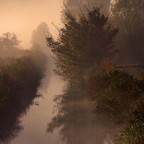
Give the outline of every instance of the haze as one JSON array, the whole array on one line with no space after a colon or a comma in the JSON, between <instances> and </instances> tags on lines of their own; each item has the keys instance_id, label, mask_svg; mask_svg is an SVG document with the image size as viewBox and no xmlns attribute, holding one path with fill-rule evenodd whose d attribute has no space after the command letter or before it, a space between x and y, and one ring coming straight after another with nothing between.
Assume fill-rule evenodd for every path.
<instances>
[{"instance_id":1,"label":"haze","mask_svg":"<svg viewBox=\"0 0 144 144\"><path fill-rule=\"evenodd\" d=\"M51 33L55 35L57 34L57 30L56 29L53 25L52 23L53 23L58 26L60 25L62 4L62 0L0 0L0 16L1 20L0 25L0 36L2 33L9 32L13 32L17 34L20 40L22 40L22 45L24 48L28 48L30 45L31 35L33 30L42 22L46 22L48 25Z\"/></svg>"}]
</instances>

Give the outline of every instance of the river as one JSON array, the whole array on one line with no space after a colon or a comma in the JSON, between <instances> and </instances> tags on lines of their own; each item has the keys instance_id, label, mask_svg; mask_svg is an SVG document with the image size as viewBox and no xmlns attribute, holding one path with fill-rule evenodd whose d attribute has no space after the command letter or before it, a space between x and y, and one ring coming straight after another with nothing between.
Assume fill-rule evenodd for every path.
<instances>
[{"instance_id":1,"label":"river","mask_svg":"<svg viewBox=\"0 0 144 144\"><path fill-rule=\"evenodd\" d=\"M63 142L61 142L60 136L57 130L55 132L51 134L46 132L47 126L47 125L51 120L54 114L54 106L53 99L55 95L62 93L63 88L64 86L64 82L57 76L52 72L52 67L46 71L46 75L42 81L42 83L38 91L42 94L42 97L35 99L34 101L35 105L34 103L27 112L28 113L21 118L23 129L13 141L11 141L11 144L49 144L47 143L54 144L63 144Z\"/></svg>"},{"instance_id":2,"label":"river","mask_svg":"<svg viewBox=\"0 0 144 144\"><path fill-rule=\"evenodd\" d=\"M52 122L52 119L55 115L58 119L59 117L58 113L54 110L56 110L56 103L53 101L56 95L63 94L66 84L60 77L54 74L53 69L54 67L52 63L47 69L44 77L39 88L38 89L38 93L42 93L42 97L34 99L34 103L20 119L21 124L23 128L14 139L11 140L9 144L104 144L112 144L106 137L110 138L106 134L110 132L110 128L113 125L109 125L109 122L101 117L100 117L93 113L93 106L92 102L87 99L72 101L66 104L66 108L68 106L69 110L68 113L62 116L65 121L59 121L57 122L53 132L47 132L48 124ZM82 92L79 93L80 89L78 88L75 89L71 88L66 92L74 95L74 97L80 95L83 97L84 93ZM57 124L63 127L57 128ZM74 91L76 93L73 93L73 89Z\"/></svg>"}]
</instances>

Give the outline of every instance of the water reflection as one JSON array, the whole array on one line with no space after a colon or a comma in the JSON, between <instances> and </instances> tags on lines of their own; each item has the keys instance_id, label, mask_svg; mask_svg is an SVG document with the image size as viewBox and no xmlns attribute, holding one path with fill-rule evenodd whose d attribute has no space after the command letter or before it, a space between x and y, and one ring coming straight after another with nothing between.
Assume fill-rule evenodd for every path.
<instances>
[{"instance_id":1,"label":"water reflection","mask_svg":"<svg viewBox=\"0 0 144 144\"><path fill-rule=\"evenodd\" d=\"M7 101L7 105L6 105L0 109L0 143L9 143L13 138L17 136L19 132L23 129L23 126L21 125L21 121L20 119L23 114L26 113L26 112L30 106L31 105L33 104L33 99L38 96L36 94L36 89L34 89L30 91L32 92L27 93L25 97L24 95L20 98L19 99L20 95L16 95L11 99Z\"/></svg>"},{"instance_id":2,"label":"water reflection","mask_svg":"<svg viewBox=\"0 0 144 144\"><path fill-rule=\"evenodd\" d=\"M57 130L52 134L47 134L46 131L47 123L51 121L51 119L53 116L54 107L53 100L53 96L58 94L62 93L63 87L65 85L63 81L57 76L53 73L53 64L50 64L50 60L49 62L49 66L46 71L45 74L45 76L42 81L38 91L39 92L42 94L42 98L37 99L35 100L38 105L34 105L30 107L30 109L27 114L23 117L22 118L22 124L24 127L19 136L14 139L11 143L12 144L41 144L39 143L46 144L48 143L53 144L63 144L63 143L60 139L59 135L59 131Z\"/></svg>"},{"instance_id":3,"label":"water reflection","mask_svg":"<svg viewBox=\"0 0 144 144\"><path fill-rule=\"evenodd\" d=\"M14 61L11 65L6 66L3 68L1 68L0 75L0 126L0 143L8 143L18 135L19 133L23 128L22 124L21 123L21 117L25 114L26 114L29 109L29 108L33 103L34 99L40 97L39 93L38 95L37 93L37 89L40 84L41 80L43 76L43 68L40 69L34 62L31 58L32 57L23 57L23 58L15 60Z\"/></svg>"},{"instance_id":4,"label":"water reflection","mask_svg":"<svg viewBox=\"0 0 144 144\"><path fill-rule=\"evenodd\" d=\"M96 115L93 111L94 109L92 101L87 98L88 93L85 91L83 87L78 87L75 85L69 85L65 91L64 94L56 96L54 102L55 100L56 105L57 113L56 115L48 125L48 132L52 132L56 129L58 128L60 129L60 133L63 140L67 144L103 144L107 135L107 133L112 133L114 126L110 121L102 116L98 115Z\"/></svg>"},{"instance_id":5,"label":"water reflection","mask_svg":"<svg viewBox=\"0 0 144 144\"><path fill-rule=\"evenodd\" d=\"M79 87L76 85L68 85L63 93L63 88L65 84L62 80L51 71L50 72L48 67L48 69L46 72L46 77L42 81L41 85L39 88L39 92L43 94L43 98L41 98L34 102L34 99L38 96L36 95L37 89L32 89L26 93L22 92L23 95L20 97L17 95L9 100L8 107L4 107L0 112L1 119L0 120L1 125L0 126L0 139L1 139L0 143L5 144L11 143L12 144L41 144L39 143L46 144L48 143L53 144L86 144L103 144L107 133L111 133L113 126L109 121L101 116L96 115L93 111L94 109L92 101L88 99L88 95L87 91L85 91L84 87ZM49 123L48 127L48 131L53 133L46 133L46 128L47 122ZM54 104L56 104L56 113L53 114L54 108ZM53 102L54 95L57 95ZM28 110L31 105L33 105L29 111ZM27 115L23 115L28 111Z\"/></svg>"}]
</instances>

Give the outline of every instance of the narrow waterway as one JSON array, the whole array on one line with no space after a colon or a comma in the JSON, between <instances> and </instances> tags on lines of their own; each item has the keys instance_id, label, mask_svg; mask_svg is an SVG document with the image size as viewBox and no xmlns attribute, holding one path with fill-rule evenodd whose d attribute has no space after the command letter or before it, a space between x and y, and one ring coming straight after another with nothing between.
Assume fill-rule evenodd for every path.
<instances>
[{"instance_id":1,"label":"narrow waterway","mask_svg":"<svg viewBox=\"0 0 144 144\"><path fill-rule=\"evenodd\" d=\"M52 67L51 67L47 69L46 75L42 81L42 83L38 91L42 94L42 97L38 98L34 100L34 103L27 112L28 113L21 118L23 129L16 138L12 141L11 140L11 144L49 144L47 143L54 144L63 144L63 142L61 142L60 136L57 130L53 133L48 133L46 132L47 128L47 125L51 120L53 116L54 112L54 106L53 99L55 95L61 94L64 86L64 82L57 76L52 72Z\"/></svg>"},{"instance_id":2,"label":"narrow waterway","mask_svg":"<svg viewBox=\"0 0 144 144\"><path fill-rule=\"evenodd\" d=\"M93 112L94 108L93 106L93 102L86 98L82 99L76 99L80 96L83 97L86 93L78 87L72 88L74 87L66 88L66 83L58 76L52 71L54 67L53 62L49 62L49 64L46 71L43 79L38 89L38 93L42 94L42 97L38 98L35 98L33 104L27 111L20 119L21 126L23 128L14 139L13 138L9 144L112 144L109 139L111 138L107 135L110 131L111 124L109 124L107 120L103 119L103 117L98 116ZM66 107L68 108L68 112L62 114L56 112L56 103L53 101L56 95L63 95L67 90L67 94L71 94L73 100L66 103ZM52 133L47 131L49 124L52 124L52 127L54 127L54 131ZM56 123L55 123L53 118L59 119Z\"/></svg>"}]
</instances>

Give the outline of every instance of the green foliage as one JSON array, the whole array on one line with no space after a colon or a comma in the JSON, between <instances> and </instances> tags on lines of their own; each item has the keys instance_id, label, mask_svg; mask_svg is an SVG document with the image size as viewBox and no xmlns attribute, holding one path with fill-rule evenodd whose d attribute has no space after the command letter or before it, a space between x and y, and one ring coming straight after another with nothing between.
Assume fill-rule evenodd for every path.
<instances>
[{"instance_id":1,"label":"green foliage","mask_svg":"<svg viewBox=\"0 0 144 144\"><path fill-rule=\"evenodd\" d=\"M138 98L136 102L134 103L133 107L134 115L134 119L137 119L144 122L144 94L142 94L142 96Z\"/></svg>"},{"instance_id":2,"label":"green foliage","mask_svg":"<svg viewBox=\"0 0 144 144\"><path fill-rule=\"evenodd\" d=\"M89 72L87 77L86 80L87 86L88 88L92 94L92 98L96 101L97 111L101 112L109 116L117 121L128 121L131 117L134 107L133 105L135 102L141 95L144 91L142 81L135 78L131 76L127 73L125 72L121 72L116 70L111 72L107 72L105 71L100 67L95 67L93 71Z\"/></svg>"},{"instance_id":3,"label":"green foliage","mask_svg":"<svg viewBox=\"0 0 144 144\"><path fill-rule=\"evenodd\" d=\"M143 144L144 142L144 96L142 95L135 103L133 107L133 117L130 123L125 129L123 133L124 133L124 140L122 140L126 143L124 144Z\"/></svg>"},{"instance_id":4,"label":"green foliage","mask_svg":"<svg viewBox=\"0 0 144 144\"><path fill-rule=\"evenodd\" d=\"M92 96L91 98L95 101L96 105L96 110L98 113L102 113L107 116L111 119L117 122L124 124L125 126L124 130L121 132L119 132L123 135L118 136L118 139L116 139L116 144L143 144L144 140L144 95L143 97L144 91L144 80L142 79L137 79L125 72L115 70L113 71L108 72L105 70L100 66L95 66L88 71L85 78L88 90L90 91Z\"/></svg>"},{"instance_id":5,"label":"green foliage","mask_svg":"<svg viewBox=\"0 0 144 144\"><path fill-rule=\"evenodd\" d=\"M57 65L56 72L64 77L71 85L77 87L68 87L67 91L62 95L58 96L55 100L57 104L58 111L58 115L52 119L52 121L49 125L48 131L52 131L56 128L60 128L62 134L67 136L66 129L77 126L82 126L81 120L75 118L81 113L86 112L81 110L78 103L85 97L90 97L95 103L97 112L107 115L109 119L126 125L126 127L122 134L119 143L124 144L143 144L144 128L144 104L143 100L144 88L144 80L135 78L126 72L116 70L110 63L104 68L101 64L100 66L101 61L109 59L115 52L115 43L114 39L117 33L117 29L112 29L108 22L108 18L101 14L99 10L96 9L92 11L88 11L87 17L82 15L77 21L69 12L65 12L65 19L64 28L59 30L59 36L57 40L51 38L47 38L48 45L51 47L53 52L56 56L56 63ZM119 48L128 48L130 54L133 50L133 54L137 54L137 47L139 48L139 52L143 55L143 39L144 33L143 20L143 1L129 0L130 1L118 0L112 9L112 19L115 26L119 28L120 32L117 38L117 43ZM83 91L83 89L90 93L79 94L79 90ZM79 84L75 82L80 81Z\"/></svg>"},{"instance_id":6,"label":"green foliage","mask_svg":"<svg viewBox=\"0 0 144 144\"><path fill-rule=\"evenodd\" d=\"M107 58L115 52L113 49L114 47L114 41L113 39L117 33L117 29L112 29L110 25L108 23L108 18L101 14L99 10L95 9L96 10L90 11L88 12L87 16L81 16L78 22L70 13L66 12L65 11L65 15L66 19L64 24L64 28L61 29L59 35L58 40L54 40L53 38L47 38L48 45L52 48L52 50L56 55L57 56L56 61L57 67L56 72L61 75L67 79L74 79L72 80L78 79L82 76L85 70L90 67L96 63L98 63L102 60Z\"/></svg>"},{"instance_id":7,"label":"green foliage","mask_svg":"<svg viewBox=\"0 0 144 144\"><path fill-rule=\"evenodd\" d=\"M126 127L121 133L121 135L117 136L116 141L115 139L115 144L143 144L144 142L144 120L143 122L137 119L135 119L135 120L128 124L128 126L126 126Z\"/></svg>"},{"instance_id":8,"label":"green foliage","mask_svg":"<svg viewBox=\"0 0 144 144\"><path fill-rule=\"evenodd\" d=\"M124 137L125 141L124 139L125 143L123 144L144 144L144 120L143 122L138 120L136 120L126 128L124 132L125 134L125 139Z\"/></svg>"}]
</instances>

